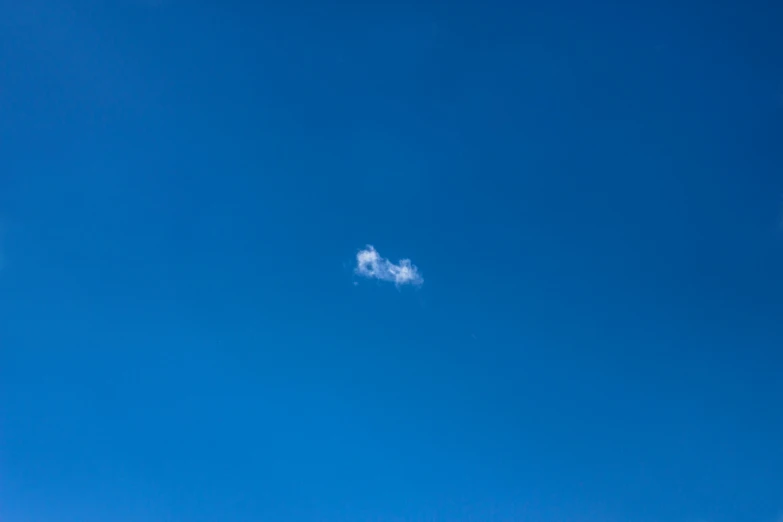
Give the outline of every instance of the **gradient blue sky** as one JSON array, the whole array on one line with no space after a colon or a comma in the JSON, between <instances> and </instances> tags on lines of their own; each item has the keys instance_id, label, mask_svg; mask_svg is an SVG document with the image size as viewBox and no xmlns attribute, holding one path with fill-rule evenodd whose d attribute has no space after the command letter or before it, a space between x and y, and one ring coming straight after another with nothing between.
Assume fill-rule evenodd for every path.
<instances>
[{"instance_id":1,"label":"gradient blue sky","mask_svg":"<svg viewBox=\"0 0 783 522\"><path fill-rule=\"evenodd\" d=\"M0 0L0 519L4 522L260 522L776 522L783 510L783 11L779 2L406 2L382 3L305 2ZM410 258L424 280L417 288L355 275L356 253L369 243L392 262Z\"/></svg>"}]
</instances>

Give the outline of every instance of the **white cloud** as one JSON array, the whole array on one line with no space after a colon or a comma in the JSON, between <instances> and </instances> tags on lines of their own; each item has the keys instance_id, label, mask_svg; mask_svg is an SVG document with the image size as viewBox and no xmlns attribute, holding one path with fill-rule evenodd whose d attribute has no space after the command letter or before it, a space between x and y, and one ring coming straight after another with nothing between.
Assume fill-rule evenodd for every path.
<instances>
[{"instance_id":1,"label":"white cloud","mask_svg":"<svg viewBox=\"0 0 783 522\"><path fill-rule=\"evenodd\" d=\"M355 273L364 277L378 279L383 281L394 282L397 286L406 284L421 285L423 280L416 266L412 264L409 259L401 259L398 264L393 263L389 260L380 256L373 246L369 245L364 249L359 251L356 256L357 262Z\"/></svg>"}]
</instances>

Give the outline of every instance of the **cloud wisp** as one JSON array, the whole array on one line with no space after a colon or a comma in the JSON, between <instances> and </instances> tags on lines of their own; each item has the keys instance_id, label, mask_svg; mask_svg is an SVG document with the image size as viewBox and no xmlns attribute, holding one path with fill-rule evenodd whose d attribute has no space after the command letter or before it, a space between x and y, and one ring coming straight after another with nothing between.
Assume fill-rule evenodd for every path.
<instances>
[{"instance_id":1,"label":"cloud wisp","mask_svg":"<svg viewBox=\"0 0 783 522\"><path fill-rule=\"evenodd\" d=\"M396 264L387 259L380 256L373 246L369 245L364 249L360 250L356 255L357 265L354 273L367 278L377 279L382 281L393 282L398 286L409 284L417 286L423 284L423 279L419 272L417 267L411 263L410 259L402 259Z\"/></svg>"}]
</instances>

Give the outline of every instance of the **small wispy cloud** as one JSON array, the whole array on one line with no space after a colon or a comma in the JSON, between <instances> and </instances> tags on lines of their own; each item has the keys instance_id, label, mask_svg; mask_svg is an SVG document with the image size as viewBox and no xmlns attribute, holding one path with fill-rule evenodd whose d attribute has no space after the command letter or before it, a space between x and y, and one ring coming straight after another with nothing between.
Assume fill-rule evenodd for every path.
<instances>
[{"instance_id":1,"label":"small wispy cloud","mask_svg":"<svg viewBox=\"0 0 783 522\"><path fill-rule=\"evenodd\" d=\"M364 249L360 250L356 255L357 265L355 269L355 273L364 277L377 279L382 281L393 282L398 286L407 284L416 285L422 285L423 279L419 272L417 267L408 259L402 259L396 264L387 259L380 256L373 246L369 245Z\"/></svg>"}]
</instances>

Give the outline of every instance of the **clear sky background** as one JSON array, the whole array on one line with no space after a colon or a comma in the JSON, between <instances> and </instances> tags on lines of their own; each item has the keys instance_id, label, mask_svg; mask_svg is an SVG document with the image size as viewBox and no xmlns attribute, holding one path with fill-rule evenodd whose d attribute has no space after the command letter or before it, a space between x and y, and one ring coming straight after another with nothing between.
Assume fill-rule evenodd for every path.
<instances>
[{"instance_id":1,"label":"clear sky background","mask_svg":"<svg viewBox=\"0 0 783 522\"><path fill-rule=\"evenodd\" d=\"M779 2L323 2L0 0L0 519L4 522L403 522L777 522L783 511L783 8ZM375 262L356 274L357 253L371 243ZM400 259L409 259L417 277L393 282Z\"/></svg>"}]
</instances>

